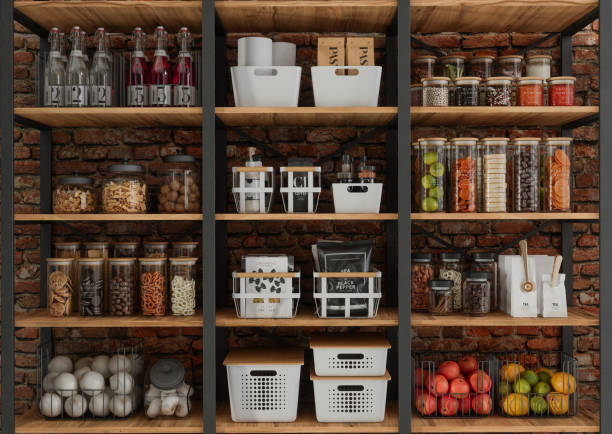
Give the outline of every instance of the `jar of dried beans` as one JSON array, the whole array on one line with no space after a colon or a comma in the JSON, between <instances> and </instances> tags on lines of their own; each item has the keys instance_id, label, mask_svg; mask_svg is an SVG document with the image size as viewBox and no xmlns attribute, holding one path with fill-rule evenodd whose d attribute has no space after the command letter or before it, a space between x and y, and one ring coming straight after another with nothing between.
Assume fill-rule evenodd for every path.
<instances>
[{"instance_id":1,"label":"jar of dried beans","mask_svg":"<svg viewBox=\"0 0 612 434\"><path fill-rule=\"evenodd\" d=\"M458 106L478 106L480 102L480 85L481 79L478 77L463 77L455 81L455 104Z\"/></svg>"},{"instance_id":2,"label":"jar of dried beans","mask_svg":"<svg viewBox=\"0 0 612 434\"><path fill-rule=\"evenodd\" d=\"M491 77L485 81L485 93L486 105L491 106L512 106L512 79L505 77Z\"/></svg>"},{"instance_id":3,"label":"jar of dried beans","mask_svg":"<svg viewBox=\"0 0 612 434\"><path fill-rule=\"evenodd\" d=\"M144 171L141 165L134 164L115 164L108 167L109 176L103 181L102 194L102 207L104 213L146 213L147 209L147 186L144 180L143 175Z\"/></svg>"},{"instance_id":4,"label":"jar of dried beans","mask_svg":"<svg viewBox=\"0 0 612 434\"><path fill-rule=\"evenodd\" d=\"M438 274L439 278L452 282L451 291L452 289L451 310L457 312L462 311L462 306L463 302L462 295L462 283L463 279L464 265L461 260L461 255L458 253L442 253L439 255L440 261L439 270Z\"/></svg>"},{"instance_id":5,"label":"jar of dried beans","mask_svg":"<svg viewBox=\"0 0 612 434\"><path fill-rule=\"evenodd\" d=\"M507 145L509 141L507 138L486 138L481 141L482 147L482 178L483 212L507 212Z\"/></svg>"},{"instance_id":6,"label":"jar of dried beans","mask_svg":"<svg viewBox=\"0 0 612 434\"><path fill-rule=\"evenodd\" d=\"M132 315L136 313L137 303L136 274L136 258L113 258L109 260L109 294L110 314L116 316Z\"/></svg>"},{"instance_id":7,"label":"jar of dried beans","mask_svg":"<svg viewBox=\"0 0 612 434\"><path fill-rule=\"evenodd\" d=\"M79 176L68 176L60 178L58 182L59 185L53 190L53 213L95 213L97 206L97 197L92 178Z\"/></svg>"},{"instance_id":8,"label":"jar of dried beans","mask_svg":"<svg viewBox=\"0 0 612 434\"><path fill-rule=\"evenodd\" d=\"M138 252L139 244L138 242L115 242L114 245L114 252L113 254L114 258L134 258L138 256Z\"/></svg>"},{"instance_id":9,"label":"jar of dried beans","mask_svg":"<svg viewBox=\"0 0 612 434\"><path fill-rule=\"evenodd\" d=\"M429 307L429 289L428 282L434 279L434 268L432 263L433 255L426 253L412 254L411 279L411 306L413 311L427 312Z\"/></svg>"},{"instance_id":10,"label":"jar of dried beans","mask_svg":"<svg viewBox=\"0 0 612 434\"><path fill-rule=\"evenodd\" d=\"M183 242L176 242L172 243L172 256L181 258L186 257L196 257L196 252L199 242L185 241Z\"/></svg>"},{"instance_id":11,"label":"jar of dried beans","mask_svg":"<svg viewBox=\"0 0 612 434\"><path fill-rule=\"evenodd\" d=\"M201 206L201 197L198 172L196 169L195 158L188 155L172 155L164 158L164 164L160 173L161 177L161 186L158 198L158 208L160 212L179 213L187 212L192 213L200 212Z\"/></svg>"},{"instance_id":12,"label":"jar of dried beans","mask_svg":"<svg viewBox=\"0 0 612 434\"><path fill-rule=\"evenodd\" d=\"M455 138L450 141L449 159L451 172L450 175L450 212L477 212L477 147L478 140L475 138Z\"/></svg>"},{"instance_id":13,"label":"jar of dried beans","mask_svg":"<svg viewBox=\"0 0 612 434\"><path fill-rule=\"evenodd\" d=\"M460 78L464 76L465 68L465 62L468 57L461 55L448 55L450 56L445 56L438 59L439 75L445 76L454 81L455 79Z\"/></svg>"},{"instance_id":14,"label":"jar of dried beans","mask_svg":"<svg viewBox=\"0 0 612 434\"><path fill-rule=\"evenodd\" d=\"M551 68L552 56L548 55L529 55L526 60L526 76L532 76L541 77L545 79L545 80L551 77Z\"/></svg>"},{"instance_id":15,"label":"jar of dried beans","mask_svg":"<svg viewBox=\"0 0 612 434\"><path fill-rule=\"evenodd\" d=\"M416 84L420 84L423 79L427 79L435 75L435 68L437 57L432 55L424 55L422 56L418 56L413 59L411 72L412 78L411 83Z\"/></svg>"},{"instance_id":16,"label":"jar of dried beans","mask_svg":"<svg viewBox=\"0 0 612 434\"><path fill-rule=\"evenodd\" d=\"M490 310L494 312L500 309L500 292L498 278L498 267L495 254L487 252L477 252L472 254L473 261L470 268L470 271L488 273L488 279L490 286L491 299Z\"/></svg>"},{"instance_id":17,"label":"jar of dried beans","mask_svg":"<svg viewBox=\"0 0 612 434\"><path fill-rule=\"evenodd\" d=\"M68 316L72 313L73 291L73 283L72 279L73 273L73 259L69 258L47 258L46 262L47 272L47 283L48 305L49 312L51 316L59 317L64 316Z\"/></svg>"},{"instance_id":18,"label":"jar of dried beans","mask_svg":"<svg viewBox=\"0 0 612 434\"><path fill-rule=\"evenodd\" d=\"M523 62L523 56L517 55L507 55L505 56L501 56L497 58L497 75L507 77L514 79L520 78L522 76Z\"/></svg>"},{"instance_id":19,"label":"jar of dried beans","mask_svg":"<svg viewBox=\"0 0 612 434\"><path fill-rule=\"evenodd\" d=\"M411 85L411 106L416 107L424 106L423 105L423 90L422 84L415 84Z\"/></svg>"},{"instance_id":20,"label":"jar of dried beans","mask_svg":"<svg viewBox=\"0 0 612 434\"><path fill-rule=\"evenodd\" d=\"M570 201L571 157L571 148L572 138L564 138L563 137L546 139L540 150L540 170L542 183L541 190L542 195L541 200L543 211L570 211L571 206Z\"/></svg>"},{"instance_id":21,"label":"jar of dried beans","mask_svg":"<svg viewBox=\"0 0 612 434\"><path fill-rule=\"evenodd\" d=\"M446 155L445 151L446 139L442 138L427 138L418 140L420 144L419 155L419 198L420 210L426 212L443 212L445 208L445 190Z\"/></svg>"},{"instance_id":22,"label":"jar of dried beans","mask_svg":"<svg viewBox=\"0 0 612 434\"><path fill-rule=\"evenodd\" d=\"M433 315L449 315L454 311L453 306L453 291L452 293L453 282L449 280L431 280L428 282L429 286L429 302L428 300L429 307L428 311Z\"/></svg>"},{"instance_id":23,"label":"jar of dried beans","mask_svg":"<svg viewBox=\"0 0 612 434\"><path fill-rule=\"evenodd\" d=\"M490 312L490 300L491 296L490 291L490 286L488 273L476 272L468 272L466 275L463 289L464 311L467 314L474 316L484 316Z\"/></svg>"},{"instance_id":24,"label":"jar of dried beans","mask_svg":"<svg viewBox=\"0 0 612 434\"><path fill-rule=\"evenodd\" d=\"M422 84L423 90L423 106L427 107L430 106L449 106L449 85L450 79L446 77L434 77L429 79L423 80Z\"/></svg>"},{"instance_id":25,"label":"jar of dried beans","mask_svg":"<svg viewBox=\"0 0 612 434\"><path fill-rule=\"evenodd\" d=\"M517 92L518 96L517 100L518 106L543 106L543 97L544 93L543 86L544 79L541 77L530 76L517 79Z\"/></svg>"},{"instance_id":26,"label":"jar of dried beans","mask_svg":"<svg viewBox=\"0 0 612 434\"><path fill-rule=\"evenodd\" d=\"M568 76L566 77L553 77L548 80L549 88L549 106L574 106L574 85L577 78Z\"/></svg>"},{"instance_id":27,"label":"jar of dried beans","mask_svg":"<svg viewBox=\"0 0 612 434\"><path fill-rule=\"evenodd\" d=\"M102 316L104 312L105 276L105 259L91 258L79 258L78 263L79 287L79 308L81 316Z\"/></svg>"},{"instance_id":28,"label":"jar of dried beans","mask_svg":"<svg viewBox=\"0 0 612 434\"><path fill-rule=\"evenodd\" d=\"M512 155L513 193L513 210L516 212L537 212L539 209L539 144L540 140L537 138L517 138L512 143L511 149Z\"/></svg>"},{"instance_id":29,"label":"jar of dried beans","mask_svg":"<svg viewBox=\"0 0 612 434\"><path fill-rule=\"evenodd\" d=\"M172 314L175 315L187 316L195 314L196 300L196 273L195 266L198 258L170 258L170 303Z\"/></svg>"},{"instance_id":30,"label":"jar of dried beans","mask_svg":"<svg viewBox=\"0 0 612 434\"><path fill-rule=\"evenodd\" d=\"M162 316L166 314L167 283L166 280L166 260L157 258L139 258L140 278L140 294L142 314L148 316L153 315L158 316Z\"/></svg>"},{"instance_id":31,"label":"jar of dried beans","mask_svg":"<svg viewBox=\"0 0 612 434\"><path fill-rule=\"evenodd\" d=\"M481 55L472 57L469 62L470 68L470 75L478 77L482 79L487 79L493 75L493 64L496 56L488 55Z\"/></svg>"},{"instance_id":32,"label":"jar of dried beans","mask_svg":"<svg viewBox=\"0 0 612 434\"><path fill-rule=\"evenodd\" d=\"M168 247L169 243L161 241L150 241L143 243L144 256L148 258L168 258Z\"/></svg>"}]
</instances>

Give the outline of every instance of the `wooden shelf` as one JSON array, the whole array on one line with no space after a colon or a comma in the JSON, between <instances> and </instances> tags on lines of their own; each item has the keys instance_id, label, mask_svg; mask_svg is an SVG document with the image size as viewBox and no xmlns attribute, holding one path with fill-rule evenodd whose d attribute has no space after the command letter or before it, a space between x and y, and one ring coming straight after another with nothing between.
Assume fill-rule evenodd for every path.
<instances>
[{"instance_id":1,"label":"wooden shelf","mask_svg":"<svg viewBox=\"0 0 612 434\"><path fill-rule=\"evenodd\" d=\"M176 214L15 214L14 220L18 222L51 222L74 221L94 221L105 222L128 221L202 221L203 214L182 214L178 213Z\"/></svg>"},{"instance_id":2,"label":"wooden shelf","mask_svg":"<svg viewBox=\"0 0 612 434\"><path fill-rule=\"evenodd\" d=\"M598 0L548 0L544 1L534 0L411 0L411 30L415 33L462 32L543 32L548 33L561 31L587 14L598 7Z\"/></svg>"},{"instance_id":3,"label":"wooden shelf","mask_svg":"<svg viewBox=\"0 0 612 434\"><path fill-rule=\"evenodd\" d=\"M216 220L223 221L249 221L272 220L279 220L283 221L292 220L296 221L319 220L398 220L398 213L282 213L260 214L217 213Z\"/></svg>"},{"instance_id":4,"label":"wooden shelf","mask_svg":"<svg viewBox=\"0 0 612 434\"><path fill-rule=\"evenodd\" d=\"M130 316L113 316L87 317L79 316L78 313L67 317L54 317L50 315L46 309L37 309L30 312L15 312L15 327L81 327L96 328L131 327L201 327L203 319L201 310L192 316L177 316L169 315L161 317L136 315Z\"/></svg>"},{"instance_id":5,"label":"wooden shelf","mask_svg":"<svg viewBox=\"0 0 612 434\"><path fill-rule=\"evenodd\" d=\"M366 126L385 125L392 121L397 114L397 107L218 107L214 110L218 118L227 126L271 126L275 125L308 126Z\"/></svg>"},{"instance_id":6,"label":"wooden shelf","mask_svg":"<svg viewBox=\"0 0 612 434\"><path fill-rule=\"evenodd\" d=\"M384 32L393 19L397 6L397 0L336 0L332 1L324 0L217 0L215 4L217 13L226 31L231 33L264 32Z\"/></svg>"},{"instance_id":7,"label":"wooden shelf","mask_svg":"<svg viewBox=\"0 0 612 434\"><path fill-rule=\"evenodd\" d=\"M379 423L320 423L316 420L314 404L304 405L300 402L296 421L288 423L237 423L232 421L228 402L217 405L216 424L216 433L223 433L394 433L398 432L399 426L397 402L388 402L384 421Z\"/></svg>"},{"instance_id":8,"label":"wooden shelf","mask_svg":"<svg viewBox=\"0 0 612 434\"><path fill-rule=\"evenodd\" d=\"M532 213L412 213L410 217L413 220L440 220L451 221L474 220L564 220L599 220L599 213L548 213L534 212Z\"/></svg>"},{"instance_id":9,"label":"wooden shelf","mask_svg":"<svg viewBox=\"0 0 612 434\"><path fill-rule=\"evenodd\" d=\"M237 318L235 308L226 308L218 309L216 313L216 326L219 327L344 327L348 326L361 327L393 327L398 325L398 315L397 308L380 307L376 318L351 319L339 318L319 318L313 311L299 310L295 318L276 319L272 318Z\"/></svg>"},{"instance_id":10,"label":"wooden shelf","mask_svg":"<svg viewBox=\"0 0 612 434\"><path fill-rule=\"evenodd\" d=\"M157 25L164 25L169 32L176 33L182 26L186 26L195 34L199 34L201 30L201 1L167 1L123 0L119 1L99 0L73 0L69 2L59 1L27 1L17 0L14 4L15 8L32 20L48 30L55 25L68 34L75 23L90 34L94 33L97 27L103 26L109 32L131 33L135 26L140 26L148 33L152 32Z\"/></svg>"},{"instance_id":11,"label":"wooden shelf","mask_svg":"<svg viewBox=\"0 0 612 434\"><path fill-rule=\"evenodd\" d=\"M174 127L202 127L202 107L116 107L104 108L96 107L74 108L65 107L61 108L36 107L32 108L15 108L14 114L50 127ZM184 2L162 2L161 3L180 4ZM44 4L48 2L33 2L39 4ZM152 3L146 1L134 3ZM64 4L72 4L72 1Z\"/></svg>"},{"instance_id":12,"label":"wooden shelf","mask_svg":"<svg viewBox=\"0 0 612 434\"><path fill-rule=\"evenodd\" d=\"M81 434L142 433L155 434L202 433L203 427L202 406L201 402L194 402L191 413L186 418L162 417L153 420L146 417L142 411L130 417L121 419L84 420L80 419L74 420L48 420L40 415L36 407L32 408L25 413L16 417L15 426L15 433L22 434Z\"/></svg>"},{"instance_id":13,"label":"wooden shelf","mask_svg":"<svg viewBox=\"0 0 612 434\"><path fill-rule=\"evenodd\" d=\"M593 106L551 107L545 107L411 107L411 125L422 126L460 125L467 126L561 126L580 120L592 115L596 115L599 111L599 107Z\"/></svg>"}]
</instances>

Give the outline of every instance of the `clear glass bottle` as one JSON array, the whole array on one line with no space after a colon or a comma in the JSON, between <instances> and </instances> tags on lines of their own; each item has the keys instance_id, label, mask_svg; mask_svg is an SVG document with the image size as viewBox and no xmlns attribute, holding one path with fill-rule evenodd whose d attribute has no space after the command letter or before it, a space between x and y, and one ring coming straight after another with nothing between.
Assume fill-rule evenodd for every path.
<instances>
[{"instance_id":1,"label":"clear glass bottle","mask_svg":"<svg viewBox=\"0 0 612 434\"><path fill-rule=\"evenodd\" d=\"M168 34L163 26L158 26L155 31L156 50L155 51L150 73L151 77L149 88L149 104L152 106L172 106L172 71L170 67L167 51Z\"/></svg>"},{"instance_id":2,"label":"clear glass bottle","mask_svg":"<svg viewBox=\"0 0 612 434\"><path fill-rule=\"evenodd\" d=\"M89 258L81 258L77 260L78 265L79 285L79 303L81 316L102 316L104 312L105 276L105 259Z\"/></svg>"},{"instance_id":3,"label":"clear glass bottle","mask_svg":"<svg viewBox=\"0 0 612 434\"><path fill-rule=\"evenodd\" d=\"M428 282L434 279L433 255L429 253L417 253L412 255L411 274L411 307L412 311L421 312L427 312L429 308L429 294L430 288Z\"/></svg>"},{"instance_id":4,"label":"clear glass bottle","mask_svg":"<svg viewBox=\"0 0 612 434\"><path fill-rule=\"evenodd\" d=\"M575 86L576 77L563 76L561 77L553 77L548 79L549 93L549 106L573 106L575 98Z\"/></svg>"},{"instance_id":5,"label":"clear glass bottle","mask_svg":"<svg viewBox=\"0 0 612 434\"><path fill-rule=\"evenodd\" d=\"M173 77L174 82L174 105L177 106L191 107L196 105L196 97L195 74L191 50L192 48L192 37L187 27L182 27L177 36L177 42L179 46L179 50L177 62L175 66Z\"/></svg>"},{"instance_id":6,"label":"clear glass bottle","mask_svg":"<svg viewBox=\"0 0 612 434\"><path fill-rule=\"evenodd\" d=\"M509 141L507 138L486 138L481 141L483 158L482 171L483 207L483 212L507 212L507 145Z\"/></svg>"},{"instance_id":7,"label":"clear glass bottle","mask_svg":"<svg viewBox=\"0 0 612 434\"><path fill-rule=\"evenodd\" d=\"M90 71L90 85L91 93L90 98L91 106L98 107L110 107L112 104L112 77L111 68L106 50L107 40L107 35L103 27L96 29L95 37L96 49Z\"/></svg>"},{"instance_id":8,"label":"clear glass bottle","mask_svg":"<svg viewBox=\"0 0 612 434\"><path fill-rule=\"evenodd\" d=\"M161 186L158 198L158 206L159 212L178 213L195 213L201 211L201 197L198 172L195 158L188 155L172 155L164 158L164 163L160 171L161 182Z\"/></svg>"},{"instance_id":9,"label":"clear glass bottle","mask_svg":"<svg viewBox=\"0 0 612 434\"><path fill-rule=\"evenodd\" d=\"M446 166L445 149L446 139L442 138L427 138L418 140L420 144L419 157L419 203L421 212L444 212L445 208Z\"/></svg>"},{"instance_id":10,"label":"clear glass bottle","mask_svg":"<svg viewBox=\"0 0 612 434\"><path fill-rule=\"evenodd\" d=\"M471 58L469 62L470 68L470 74L483 80L488 78L493 75L493 64L496 56L488 55L479 55Z\"/></svg>"},{"instance_id":11,"label":"clear glass bottle","mask_svg":"<svg viewBox=\"0 0 612 434\"><path fill-rule=\"evenodd\" d=\"M134 258L139 256L138 250L140 243L138 242L133 242L130 241L126 242L118 242L114 243L113 258Z\"/></svg>"},{"instance_id":12,"label":"clear glass bottle","mask_svg":"<svg viewBox=\"0 0 612 434\"><path fill-rule=\"evenodd\" d=\"M71 31L70 39L72 43L72 48L68 62L66 78L66 88L67 94L66 105L73 107L87 107L89 104L89 77L87 65L83 56L85 49L85 40L83 37L79 26L74 26Z\"/></svg>"},{"instance_id":13,"label":"clear glass bottle","mask_svg":"<svg viewBox=\"0 0 612 434\"><path fill-rule=\"evenodd\" d=\"M65 71L67 68L68 58L66 53L67 51L67 43L68 45L67 39L65 33L61 32L59 33L60 43L60 51L61 61L63 62Z\"/></svg>"},{"instance_id":14,"label":"clear glass bottle","mask_svg":"<svg viewBox=\"0 0 612 434\"><path fill-rule=\"evenodd\" d=\"M167 291L166 273L166 259L154 258L139 258L140 282L140 297L142 314L146 316L162 316L166 314Z\"/></svg>"},{"instance_id":15,"label":"clear glass bottle","mask_svg":"<svg viewBox=\"0 0 612 434\"><path fill-rule=\"evenodd\" d=\"M451 55L447 56L438 58L439 74L446 77L453 81L464 76L465 70L465 62L468 57L461 55Z\"/></svg>"},{"instance_id":16,"label":"clear glass bottle","mask_svg":"<svg viewBox=\"0 0 612 434\"><path fill-rule=\"evenodd\" d=\"M57 214L86 213L95 213L97 206L97 197L92 178L75 175L71 176L61 177L58 182L58 186L53 189L53 212Z\"/></svg>"},{"instance_id":17,"label":"clear glass bottle","mask_svg":"<svg viewBox=\"0 0 612 434\"><path fill-rule=\"evenodd\" d=\"M449 308L452 311L457 312L461 312L463 303L462 294L462 288L464 265L461 259L461 254L457 253L440 253L439 257L440 261L438 276L441 279L452 282L450 289L452 295Z\"/></svg>"},{"instance_id":18,"label":"clear glass bottle","mask_svg":"<svg viewBox=\"0 0 612 434\"><path fill-rule=\"evenodd\" d=\"M474 138L455 138L450 141L449 159L450 177L450 212L477 212L477 147L478 139Z\"/></svg>"},{"instance_id":19,"label":"clear glass bottle","mask_svg":"<svg viewBox=\"0 0 612 434\"><path fill-rule=\"evenodd\" d=\"M465 274L465 279L463 288L464 312L472 316L484 316L490 313L491 299L491 291L488 273L478 272L469 272Z\"/></svg>"},{"instance_id":20,"label":"clear glass bottle","mask_svg":"<svg viewBox=\"0 0 612 434\"><path fill-rule=\"evenodd\" d=\"M485 81L485 85L486 105L491 106L512 106L513 97L512 96L512 79L507 77L491 77Z\"/></svg>"},{"instance_id":21,"label":"clear glass bottle","mask_svg":"<svg viewBox=\"0 0 612 434\"><path fill-rule=\"evenodd\" d=\"M136 27L133 31L132 38L135 42L135 47L131 54L127 86L127 105L130 106L144 107L149 105L149 67L144 52L146 41L146 34L140 27Z\"/></svg>"},{"instance_id":22,"label":"clear glass bottle","mask_svg":"<svg viewBox=\"0 0 612 434\"><path fill-rule=\"evenodd\" d=\"M470 271L488 273L488 278L490 286L491 298L490 309L493 312L500 310L500 291L498 277L498 267L495 253L483 252L476 252L472 254L473 261L471 264Z\"/></svg>"},{"instance_id":23,"label":"clear glass bottle","mask_svg":"<svg viewBox=\"0 0 612 434\"><path fill-rule=\"evenodd\" d=\"M433 315L448 315L454 312L453 303L454 305L453 282L449 280L430 280L428 283L429 288L428 301L428 311Z\"/></svg>"},{"instance_id":24,"label":"clear glass bottle","mask_svg":"<svg viewBox=\"0 0 612 434\"><path fill-rule=\"evenodd\" d=\"M50 49L45 67L44 88L44 106L51 107L61 107L65 105L65 98L66 72L65 65L61 58L61 41L59 29L56 27L52 27L49 33L48 40Z\"/></svg>"},{"instance_id":25,"label":"clear glass bottle","mask_svg":"<svg viewBox=\"0 0 612 434\"><path fill-rule=\"evenodd\" d=\"M143 243L144 256L148 258L168 258L168 247L169 243L161 241L150 241Z\"/></svg>"},{"instance_id":26,"label":"clear glass bottle","mask_svg":"<svg viewBox=\"0 0 612 434\"><path fill-rule=\"evenodd\" d=\"M109 315L118 316L135 315L137 307L137 291L135 279L136 277L136 258L111 258L109 261Z\"/></svg>"},{"instance_id":27,"label":"clear glass bottle","mask_svg":"<svg viewBox=\"0 0 612 434\"><path fill-rule=\"evenodd\" d=\"M480 102L480 85L481 79L478 77L463 77L455 81L455 104L458 106L479 106Z\"/></svg>"},{"instance_id":28,"label":"clear glass bottle","mask_svg":"<svg viewBox=\"0 0 612 434\"><path fill-rule=\"evenodd\" d=\"M108 167L108 177L103 181L102 190L102 209L104 213L147 213L147 185L144 180L143 173L144 171L141 165L123 163L125 164L115 164Z\"/></svg>"},{"instance_id":29,"label":"clear glass bottle","mask_svg":"<svg viewBox=\"0 0 612 434\"><path fill-rule=\"evenodd\" d=\"M90 60L87 49L88 41L88 37L87 33L83 30L79 31L83 42L83 52L82 50L83 59L86 65L88 70L89 70L91 65Z\"/></svg>"},{"instance_id":30,"label":"clear glass bottle","mask_svg":"<svg viewBox=\"0 0 612 434\"><path fill-rule=\"evenodd\" d=\"M195 315L196 299L196 271L195 266L198 258L170 258L170 302L172 315L185 316Z\"/></svg>"},{"instance_id":31,"label":"clear glass bottle","mask_svg":"<svg viewBox=\"0 0 612 434\"><path fill-rule=\"evenodd\" d=\"M172 257L180 258L189 257L196 257L197 250L199 243L190 241L185 241L183 242L174 242L171 247L172 253Z\"/></svg>"},{"instance_id":32,"label":"clear glass bottle","mask_svg":"<svg viewBox=\"0 0 612 434\"><path fill-rule=\"evenodd\" d=\"M450 79L446 77L432 77L432 78L423 80L422 84L423 94L423 106L427 107L436 106L449 106L449 87Z\"/></svg>"},{"instance_id":33,"label":"clear glass bottle","mask_svg":"<svg viewBox=\"0 0 612 434\"><path fill-rule=\"evenodd\" d=\"M530 76L517 79L517 106L542 106L544 102L544 89L543 84L544 80L542 77Z\"/></svg>"},{"instance_id":34,"label":"clear glass bottle","mask_svg":"<svg viewBox=\"0 0 612 434\"><path fill-rule=\"evenodd\" d=\"M526 60L526 75L529 76L541 77L546 80L551 77L551 68L552 56L548 55L529 55Z\"/></svg>"},{"instance_id":35,"label":"clear glass bottle","mask_svg":"<svg viewBox=\"0 0 612 434\"><path fill-rule=\"evenodd\" d=\"M419 84L423 81L421 80L430 78L435 75L435 68L437 57L432 55L424 55L420 56L416 56L412 61L412 65L411 72L412 77L411 84Z\"/></svg>"},{"instance_id":36,"label":"clear glass bottle","mask_svg":"<svg viewBox=\"0 0 612 434\"><path fill-rule=\"evenodd\" d=\"M512 152L513 196L513 212L537 212L539 209L539 146L540 139L536 138L518 138L512 141L511 152Z\"/></svg>"},{"instance_id":37,"label":"clear glass bottle","mask_svg":"<svg viewBox=\"0 0 612 434\"><path fill-rule=\"evenodd\" d=\"M68 316L72 313L73 294L74 292L72 276L73 276L73 259L69 258L47 258L46 262L47 270L47 285L48 307L50 315L55 317Z\"/></svg>"},{"instance_id":38,"label":"clear glass bottle","mask_svg":"<svg viewBox=\"0 0 612 434\"><path fill-rule=\"evenodd\" d=\"M541 189L541 202L543 211L558 212L567 212L571 210L570 196L571 186L571 175L572 171L571 160L571 148L572 138L556 137L558 138L549 138L545 140L540 149L540 178L542 182Z\"/></svg>"},{"instance_id":39,"label":"clear glass bottle","mask_svg":"<svg viewBox=\"0 0 612 434\"><path fill-rule=\"evenodd\" d=\"M507 77L514 79L520 78L522 76L523 62L523 56L519 55L507 55L505 56L501 56L497 58L497 75Z\"/></svg>"}]
</instances>

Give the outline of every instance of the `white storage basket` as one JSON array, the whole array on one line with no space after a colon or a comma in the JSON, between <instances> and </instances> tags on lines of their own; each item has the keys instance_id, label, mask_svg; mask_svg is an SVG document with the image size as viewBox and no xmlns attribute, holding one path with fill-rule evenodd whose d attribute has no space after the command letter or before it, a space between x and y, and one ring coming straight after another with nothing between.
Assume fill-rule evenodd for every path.
<instances>
[{"instance_id":1,"label":"white storage basket","mask_svg":"<svg viewBox=\"0 0 612 434\"><path fill-rule=\"evenodd\" d=\"M352 318L371 318L376 317L381 295L381 274L377 269L372 272L350 272L346 273L338 272L314 272L314 289L313 296L315 300L317 315L321 318L335 317ZM343 280L349 282L364 279L367 286L367 292L328 292L328 279ZM352 303L353 298L358 302Z\"/></svg>"},{"instance_id":2,"label":"white storage basket","mask_svg":"<svg viewBox=\"0 0 612 434\"><path fill-rule=\"evenodd\" d=\"M292 422L296 420L300 380L300 373L304 360L303 350L291 348L259 348L255 349L232 349L224 361L227 371L230 402L231 415L233 422Z\"/></svg>"},{"instance_id":3,"label":"white storage basket","mask_svg":"<svg viewBox=\"0 0 612 434\"><path fill-rule=\"evenodd\" d=\"M307 195L307 213L313 213L317 211L319 197L321 192L321 167L302 167L293 166L289 167L280 167L280 171L281 183L280 190L285 210L285 212L290 213L299 212L294 210L294 203L295 195ZM296 178L294 178L294 173L306 173L306 185L296 185Z\"/></svg>"},{"instance_id":4,"label":"white storage basket","mask_svg":"<svg viewBox=\"0 0 612 434\"><path fill-rule=\"evenodd\" d=\"M295 317L300 296L300 272L251 273L239 272L233 272L233 297L238 318L290 318ZM260 285L265 285L264 289L260 289Z\"/></svg>"},{"instance_id":5,"label":"white storage basket","mask_svg":"<svg viewBox=\"0 0 612 434\"><path fill-rule=\"evenodd\" d=\"M301 67L289 66L255 67L245 66L231 67L231 72L235 104L238 107L266 106L271 107L297 107L300 89Z\"/></svg>"},{"instance_id":6,"label":"white storage basket","mask_svg":"<svg viewBox=\"0 0 612 434\"><path fill-rule=\"evenodd\" d=\"M270 209L273 194L274 176L273 167L232 167L233 183L232 193L234 197L236 208L238 213L268 213Z\"/></svg>"},{"instance_id":7,"label":"white storage basket","mask_svg":"<svg viewBox=\"0 0 612 434\"><path fill-rule=\"evenodd\" d=\"M312 66L311 70L314 96L315 106L378 106L379 92L382 70L382 66ZM352 75L344 74L337 75L337 70L356 70L357 74Z\"/></svg>"},{"instance_id":8,"label":"white storage basket","mask_svg":"<svg viewBox=\"0 0 612 434\"><path fill-rule=\"evenodd\" d=\"M315 372L317 376L383 376L386 371L387 352L390 347L388 340L382 335L374 333L360 333L350 334L342 333L340 334L323 334L312 336L310 340L310 347L313 351Z\"/></svg>"},{"instance_id":9,"label":"white storage basket","mask_svg":"<svg viewBox=\"0 0 612 434\"><path fill-rule=\"evenodd\" d=\"M317 376L311 371L310 379L313 381L317 421L322 422L382 422L385 417L385 413L387 389L387 383L391 378L388 372L379 377L325 377Z\"/></svg>"},{"instance_id":10,"label":"white storage basket","mask_svg":"<svg viewBox=\"0 0 612 434\"><path fill-rule=\"evenodd\" d=\"M383 183L332 183L332 189L335 213L379 213L382 194Z\"/></svg>"}]
</instances>

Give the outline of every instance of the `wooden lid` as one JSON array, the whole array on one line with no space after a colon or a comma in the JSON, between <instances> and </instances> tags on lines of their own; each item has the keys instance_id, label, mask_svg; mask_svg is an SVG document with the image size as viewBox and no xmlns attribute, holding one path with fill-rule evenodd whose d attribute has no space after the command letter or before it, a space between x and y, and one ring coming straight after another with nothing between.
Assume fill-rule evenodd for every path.
<instances>
[{"instance_id":1,"label":"wooden lid","mask_svg":"<svg viewBox=\"0 0 612 434\"><path fill-rule=\"evenodd\" d=\"M304 365L304 350L299 348L283 347L262 347L260 348L234 348L230 350L223 363L224 366L247 365Z\"/></svg>"},{"instance_id":2,"label":"wooden lid","mask_svg":"<svg viewBox=\"0 0 612 434\"><path fill-rule=\"evenodd\" d=\"M357 380L361 381L374 380L384 380L388 381L392 379L387 369L383 376L318 376L315 374L314 367L311 367L310 374L310 380L344 381L352 381Z\"/></svg>"},{"instance_id":3,"label":"wooden lid","mask_svg":"<svg viewBox=\"0 0 612 434\"><path fill-rule=\"evenodd\" d=\"M322 333L310 336L310 348L389 348L392 346L384 335L377 333Z\"/></svg>"}]
</instances>

